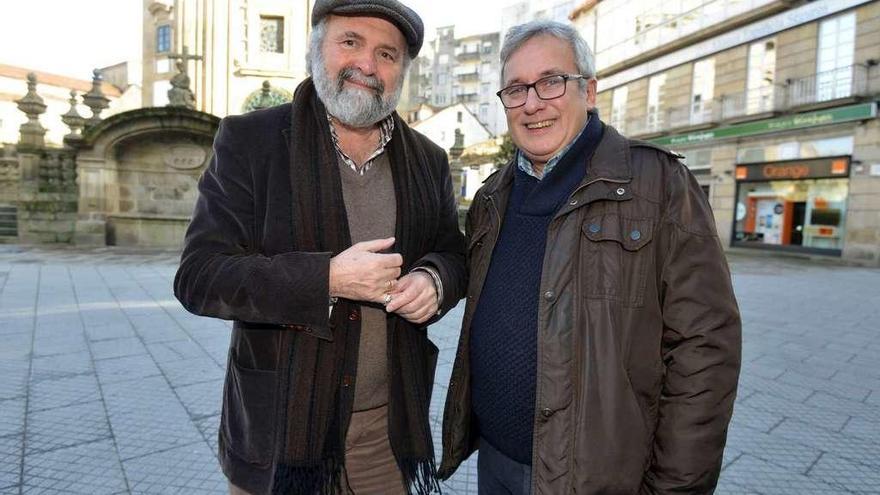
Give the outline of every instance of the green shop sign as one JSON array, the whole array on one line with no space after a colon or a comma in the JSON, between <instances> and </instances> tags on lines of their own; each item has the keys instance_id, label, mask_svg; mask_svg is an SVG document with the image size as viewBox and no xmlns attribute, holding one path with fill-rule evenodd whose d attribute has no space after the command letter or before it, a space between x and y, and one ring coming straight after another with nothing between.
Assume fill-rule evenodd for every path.
<instances>
[{"instance_id":1,"label":"green shop sign","mask_svg":"<svg viewBox=\"0 0 880 495\"><path fill-rule=\"evenodd\" d=\"M871 119L877 117L877 104L872 102L794 115L760 121L737 124L702 131L685 134L661 137L648 140L656 144L667 146L676 146L727 138L742 137L839 123L853 121Z\"/></svg>"}]
</instances>

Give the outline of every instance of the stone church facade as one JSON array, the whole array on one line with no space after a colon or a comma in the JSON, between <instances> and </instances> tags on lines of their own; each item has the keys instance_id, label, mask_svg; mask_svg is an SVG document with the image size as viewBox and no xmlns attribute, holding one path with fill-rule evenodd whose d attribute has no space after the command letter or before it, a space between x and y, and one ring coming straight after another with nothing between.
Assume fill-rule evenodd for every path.
<instances>
[{"instance_id":1,"label":"stone church facade","mask_svg":"<svg viewBox=\"0 0 880 495\"><path fill-rule=\"evenodd\" d=\"M252 110L261 93L263 83L269 81L271 98L279 102L290 98L294 89L307 75L305 60L310 29L311 0L143 0L143 107L160 107L168 103L166 95L171 79L177 71L176 63L184 53L198 110L222 117Z\"/></svg>"}]
</instances>

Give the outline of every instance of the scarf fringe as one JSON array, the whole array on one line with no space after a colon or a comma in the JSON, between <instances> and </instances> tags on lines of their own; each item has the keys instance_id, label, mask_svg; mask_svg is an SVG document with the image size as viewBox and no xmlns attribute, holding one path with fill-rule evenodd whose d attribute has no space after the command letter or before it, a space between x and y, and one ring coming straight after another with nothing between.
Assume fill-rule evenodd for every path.
<instances>
[{"instance_id":1,"label":"scarf fringe","mask_svg":"<svg viewBox=\"0 0 880 495\"><path fill-rule=\"evenodd\" d=\"M439 484L437 477L436 465L433 459L408 459L402 460L398 463L402 473L408 494L425 495L429 495L432 493L442 493Z\"/></svg>"},{"instance_id":2,"label":"scarf fringe","mask_svg":"<svg viewBox=\"0 0 880 495\"><path fill-rule=\"evenodd\" d=\"M279 464L275 469L271 491L272 495L330 495L342 493L341 484L342 464L338 459L329 458L316 465L302 466L293 466L285 464Z\"/></svg>"}]
</instances>

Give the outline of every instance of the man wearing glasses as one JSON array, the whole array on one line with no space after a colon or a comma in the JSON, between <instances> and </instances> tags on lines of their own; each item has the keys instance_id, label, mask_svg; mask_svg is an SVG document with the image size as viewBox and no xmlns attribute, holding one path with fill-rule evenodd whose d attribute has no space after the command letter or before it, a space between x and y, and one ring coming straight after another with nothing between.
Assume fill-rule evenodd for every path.
<instances>
[{"instance_id":1,"label":"man wearing glasses","mask_svg":"<svg viewBox=\"0 0 880 495\"><path fill-rule=\"evenodd\" d=\"M537 21L510 29L501 52L503 88L497 93L505 107L510 134L518 149L512 161L486 181L472 203L467 220L469 284L461 337L446 401L441 477L448 477L477 448L480 494L621 494L712 493L718 478L740 367L741 321L710 206L696 181L673 153L648 143L630 140L602 123L595 108L597 84L591 50L572 27L553 22Z\"/></svg>"}]
</instances>

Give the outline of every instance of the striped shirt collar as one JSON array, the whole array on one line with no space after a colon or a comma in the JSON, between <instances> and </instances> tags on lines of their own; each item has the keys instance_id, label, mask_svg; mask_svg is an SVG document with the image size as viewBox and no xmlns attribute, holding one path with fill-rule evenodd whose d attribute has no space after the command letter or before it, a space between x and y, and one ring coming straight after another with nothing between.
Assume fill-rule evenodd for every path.
<instances>
[{"instance_id":1,"label":"striped shirt collar","mask_svg":"<svg viewBox=\"0 0 880 495\"><path fill-rule=\"evenodd\" d=\"M356 172L361 175L367 172L372 166L376 158L384 152L385 148L392 137L395 123L391 114L380 122L380 139L378 147L369 157L365 162L363 166L359 168L355 162L343 151L339 145L337 133L333 124L333 117L328 113L326 114L334 147L340 159Z\"/></svg>"}]
</instances>

